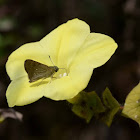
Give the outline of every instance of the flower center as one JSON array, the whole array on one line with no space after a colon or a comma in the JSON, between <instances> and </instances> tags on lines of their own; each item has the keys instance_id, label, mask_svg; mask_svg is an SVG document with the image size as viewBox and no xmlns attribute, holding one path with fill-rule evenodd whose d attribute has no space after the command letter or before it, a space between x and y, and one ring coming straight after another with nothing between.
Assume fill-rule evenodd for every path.
<instances>
[{"instance_id":1,"label":"flower center","mask_svg":"<svg viewBox=\"0 0 140 140\"><path fill-rule=\"evenodd\" d=\"M66 74L68 73L62 73L64 74L59 74L60 79L61 78L68 75Z\"/></svg>"},{"instance_id":2,"label":"flower center","mask_svg":"<svg viewBox=\"0 0 140 140\"><path fill-rule=\"evenodd\" d=\"M57 79L59 79L63 77L68 76L67 70L65 69L59 69L59 71L54 74L53 77L55 77ZM54 79L54 80L55 80L56 79Z\"/></svg>"}]
</instances>

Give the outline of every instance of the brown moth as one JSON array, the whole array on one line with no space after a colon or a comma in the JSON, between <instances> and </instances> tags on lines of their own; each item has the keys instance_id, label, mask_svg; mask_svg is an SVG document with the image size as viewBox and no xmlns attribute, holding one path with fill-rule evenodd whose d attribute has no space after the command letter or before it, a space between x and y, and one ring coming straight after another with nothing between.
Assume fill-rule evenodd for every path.
<instances>
[{"instance_id":1,"label":"brown moth","mask_svg":"<svg viewBox=\"0 0 140 140\"><path fill-rule=\"evenodd\" d=\"M41 79L45 79L50 77L54 77L52 76L60 69L56 66L48 66L33 60L29 59L27 59L24 64L25 70L27 72L29 80L30 80L29 82L31 83Z\"/></svg>"}]
</instances>

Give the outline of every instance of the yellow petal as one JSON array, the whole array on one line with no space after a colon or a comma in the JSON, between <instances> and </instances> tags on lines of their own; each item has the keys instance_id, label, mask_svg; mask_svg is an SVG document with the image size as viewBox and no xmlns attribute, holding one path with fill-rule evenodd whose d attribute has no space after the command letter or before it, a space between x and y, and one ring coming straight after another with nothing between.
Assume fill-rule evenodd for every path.
<instances>
[{"instance_id":1,"label":"yellow petal","mask_svg":"<svg viewBox=\"0 0 140 140\"><path fill-rule=\"evenodd\" d=\"M89 26L84 22L78 19L74 19L60 26L45 37L39 42L26 44L21 47L11 54L6 65L7 72L10 77L12 81L7 90L6 94L9 106L19 105L23 105L31 103L37 100L43 96L50 98L54 100L63 100L72 98L75 96L86 87L89 81L93 71L93 69L104 64L111 56L114 52L118 45L113 41L113 39L107 36L100 34L90 33ZM31 59L47 65L52 66L53 65L48 56L49 54L53 62L60 68L67 68L68 72L68 76L62 77L63 78L53 80L51 83L42 84L37 86L28 82L28 78L24 68L24 63L26 59Z\"/></svg>"},{"instance_id":2,"label":"yellow petal","mask_svg":"<svg viewBox=\"0 0 140 140\"><path fill-rule=\"evenodd\" d=\"M85 43L83 45L80 49L74 60L69 67L71 66L75 67L76 65L80 63L84 63L86 64L85 67L88 65L89 65L94 68L98 67L102 65L108 61L115 51L117 47L117 45L114 40L110 37L103 34L95 33L90 33L90 34L85 41Z\"/></svg>"},{"instance_id":3,"label":"yellow petal","mask_svg":"<svg viewBox=\"0 0 140 140\"><path fill-rule=\"evenodd\" d=\"M55 29L47 35L42 39L39 41L40 44L44 50L48 55L50 55L52 62L53 60L54 65L57 65L58 67L57 62L59 49L61 45L61 41L62 39L63 33L65 29L66 24L63 24L61 25Z\"/></svg>"},{"instance_id":4,"label":"yellow petal","mask_svg":"<svg viewBox=\"0 0 140 140\"><path fill-rule=\"evenodd\" d=\"M85 23L85 22L78 19L73 19L64 24L60 26L55 30L45 37L40 41L41 44L46 50L50 55L54 63L59 67L64 68L64 67L66 68L73 59L79 50L81 46L84 42L88 35L89 35L90 31L89 25Z\"/></svg>"},{"instance_id":5,"label":"yellow petal","mask_svg":"<svg viewBox=\"0 0 140 140\"><path fill-rule=\"evenodd\" d=\"M31 86L32 84L28 82L28 78L26 77L22 77L24 78L20 78L11 82L7 90L6 95L9 107L11 107L16 106L14 105L20 106L32 103L33 102L34 102L42 97L43 97L44 90L43 92L43 90L45 86L45 84L44 84L40 86Z\"/></svg>"},{"instance_id":6,"label":"yellow petal","mask_svg":"<svg viewBox=\"0 0 140 140\"><path fill-rule=\"evenodd\" d=\"M52 64L47 54L47 52L45 52L41 45L37 42L33 43L29 43L22 46L15 51L10 55L6 64L6 69L9 76L11 80L12 80L22 77L27 76L27 72L26 74L24 67L24 63L26 59L30 59L43 63L43 64L52 65Z\"/></svg>"},{"instance_id":7,"label":"yellow petal","mask_svg":"<svg viewBox=\"0 0 140 140\"><path fill-rule=\"evenodd\" d=\"M77 54L80 48L89 34L90 34L90 30L89 25L82 21L77 19L73 19L75 20L71 20L66 23L66 25L65 29L63 33L63 37L61 41L61 46L59 50L58 57L58 66L63 68L63 67L67 66L68 67L71 62L72 60L73 62L73 60Z\"/></svg>"},{"instance_id":8,"label":"yellow petal","mask_svg":"<svg viewBox=\"0 0 140 140\"><path fill-rule=\"evenodd\" d=\"M71 65L69 68L69 75L58 80L53 81L51 85L46 88L45 96L54 100L61 100L73 98L75 96L86 87L89 81L92 74L93 69L102 65L110 58L116 49L117 48L117 44L115 43L113 39L105 35L101 34L91 33L87 38L85 42L77 54Z\"/></svg>"},{"instance_id":9,"label":"yellow petal","mask_svg":"<svg viewBox=\"0 0 140 140\"><path fill-rule=\"evenodd\" d=\"M73 67L70 72L69 75L69 76L62 77L61 79L57 79L55 80L46 87L44 91L45 91L44 96L48 98L50 98L54 100L64 100L73 98L75 96L86 87L89 81L93 71L93 68L89 67L83 67L83 64L80 63L80 64L76 66L78 67Z\"/></svg>"},{"instance_id":10,"label":"yellow petal","mask_svg":"<svg viewBox=\"0 0 140 140\"><path fill-rule=\"evenodd\" d=\"M66 66L72 59L73 58L80 47L84 40L90 32L89 27L86 23L80 20L76 19L70 21L65 24L63 24L54 30L40 41L38 42L25 44L19 48L10 55L6 64L6 69L9 76L11 80L12 80L16 79L20 77L27 76L27 75L24 69L24 63L26 59L31 59L47 65L52 66L53 65L48 56L50 54L51 58L55 65L62 68L66 67ZM59 63L58 61L57 63L58 59L59 57Z\"/></svg>"},{"instance_id":11,"label":"yellow petal","mask_svg":"<svg viewBox=\"0 0 140 140\"><path fill-rule=\"evenodd\" d=\"M42 81L46 84L42 84L39 80L39 82L32 83L32 84L28 82L28 78L26 77L20 78L13 81L12 81L7 90L6 95L9 107L12 107L16 105L19 106L25 105L34 102L44 96L48 98L50 98L54 100L64 100L73 98L75 96L86 87L89 81L92 74L93 69L90 67L86 68L81 65L83 64L80 64L75 67L72 68L70 74L69 72L69 76L62 77L61 79L57 79L51 82L47 83L44 82L48 80L46 80Z\"/></svg>"}]
</instances>

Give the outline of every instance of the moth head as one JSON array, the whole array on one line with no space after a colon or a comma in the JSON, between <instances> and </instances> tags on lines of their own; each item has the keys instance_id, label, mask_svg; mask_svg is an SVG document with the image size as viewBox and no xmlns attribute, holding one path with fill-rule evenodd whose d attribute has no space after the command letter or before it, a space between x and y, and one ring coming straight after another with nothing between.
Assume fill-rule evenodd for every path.
<instances>
[{"instance_id":1,"label":"moth head","mask_svg":"<svg viewBox=\"0 0 140 140\"><path fill-rule=\"evenodd\" d=\"M60 69L56 66L54 66L55 73L56 72Z\"/></svg>"}]
</instances>

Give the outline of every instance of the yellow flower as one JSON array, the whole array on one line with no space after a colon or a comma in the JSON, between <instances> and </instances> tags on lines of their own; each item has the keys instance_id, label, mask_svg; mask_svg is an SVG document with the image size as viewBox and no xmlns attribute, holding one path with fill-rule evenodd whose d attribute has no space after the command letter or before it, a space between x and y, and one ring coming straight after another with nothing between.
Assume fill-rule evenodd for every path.
<instances>
[{"instance_id":1,"label":"yellow flower","mask_svg":"<svg viewBox=\"0 0 140 140\"><path fill-rule=\"evenodd\" d=\"M90 28L85 22L78 19L73 19L64 24L61 25L54 30L38 42L25 44L19 48L10 55L6 64L6 69L9 76L11 80L11 82L7 90L6 97L7 97L8 105L11 107L16 106L14 105L20 106L32 103L44 96L51 99L56 100L65 100L73 98L75 96L86 87L89 81L93 71L93 69L102 65L109 60L112 55L115 51L117 47L117 45L113 39L108 36L102 34L96 33L90 33ZM29 82L28 76L25 70L24 65L25 60L30 59L39 62L48 66L53 66L52 62L50 61L49 56L55 65L59 68L66 68L64 69L59 69L59 71L55 73L54 78L47 78L44 80L39 80L32 83Z\"/></svg>"}]
</instances>

